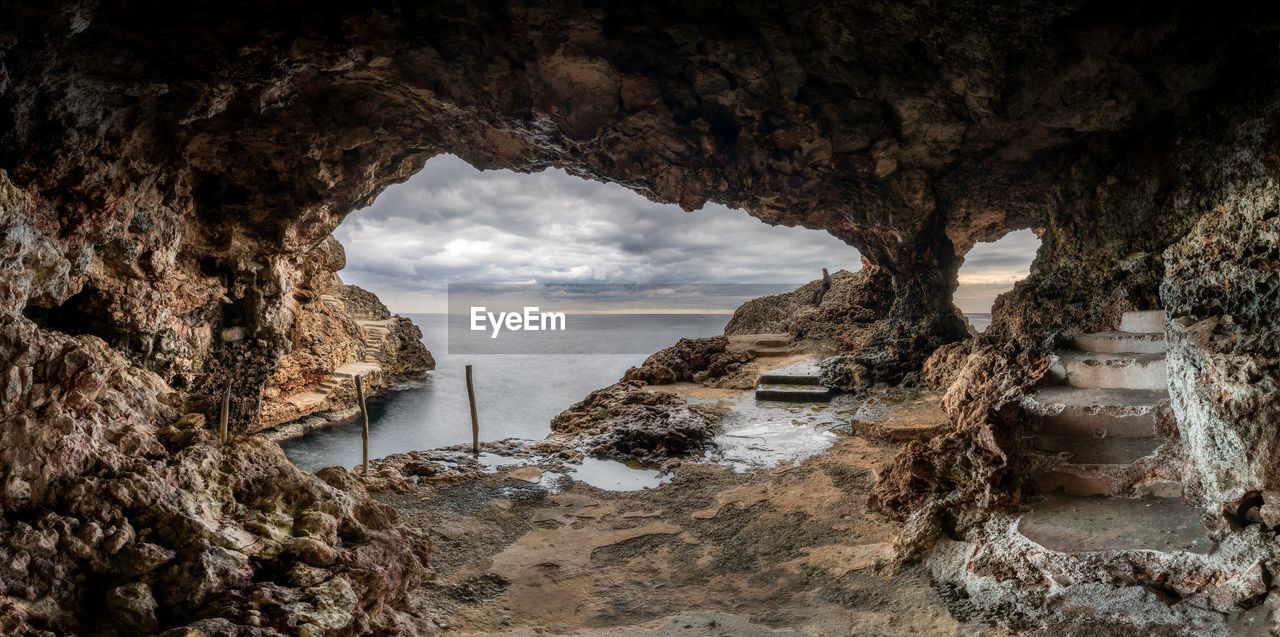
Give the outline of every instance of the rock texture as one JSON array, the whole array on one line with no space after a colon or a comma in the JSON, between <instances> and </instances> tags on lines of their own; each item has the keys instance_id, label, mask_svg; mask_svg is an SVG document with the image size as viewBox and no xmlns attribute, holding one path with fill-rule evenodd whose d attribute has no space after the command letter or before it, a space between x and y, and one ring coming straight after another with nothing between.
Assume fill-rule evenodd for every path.
<instances>
[{"instance_id":1,"label":"rock texture","mask_svg":"<svg viewBox=\"0 0 1280 637\"><path fill-rule=\"evenodd\" d=\"M973 243L1034 226L1044 241L1030 277L997 304L991 329L928 383L954 377L944 401L954 432L928 446L914 443L882 477L876 503L908 524L904 546L922 549L943 530L979 540L991 511L1015 506L1020 496L1009 408L1043 372L1057 340L1111 328L1125 309L1169 309L1171 405L1200 490L1188 495L1215 516L1275 488L1277 337L1278 24L1269 7L1167 2L1132 8L1095 3L846 2L558 4L448 2L423 4L61 2L8 6L0 35L0 384L4 400L3 534L17 571L3 578L7 628L74 631L100 607L113 613L104 630L139 631L161 629L195 623L211 633L275 622L315 623L314 631L349 632L398 625L406 584L422 574L398 528L353 490L336 490L288 469L276 451L249 443L243 456L198 442L175 452L157 433L185 412L212 416L220 393L231 386L233 432L250 431L275 395L307 381L308 359L280 376L281 360L297 350L297 329L329 322L302 311L325 291L339 255L327 237L343 217L444 151L479 166L530 171L556 166L692 209L710 200L742 208L769 223L825 229L856 247L888 282L887 315L831 375L843 384L907 380L938 347L967 337L950 300L960 262ZM319 542L336 550L371 543L354 561L286 576L283 562L246 554L246 544L212 537L253 518L306 508L346 521ZM174 553L172 573L103 578L100 564L137 538ZM262 616L239 614L241 592L261 601ZM220 488L260 473L271 477L239 492ZM305 602L313 609L284 620L267 614ZM98 521L87 507L113 503L119 510ZM328 557L308 541L300 555Z\"/></svg>"},{"instance_id":2,"label":"rock texture","mask_svg":"<svg viewBox=\"0 0 1280 637\"><path fill-rule=\"evenodd\" d=\"M789 293L753 299L737 309L725 329L725 335L781 333L792 334L795 339L833 340L842 349L858 354L866 352L868 343L877 327L887 323L894 300L893 284L890 276L883 269L864 261L862 269L856 272L838 271L831 275L832 286L818 306L812 304L812 297L822 281L815 280Z\"/></svg>"},{"instance_id":3,"label":"rock texture","mask_svg":"<svg viewBox=\"0 0 1280 637\"><path fill-rule=\"evenodd\" d=\"M692 339L683 337L674 345L650 356L639 366L628 369L622 380L658 385L682 382L701 382L735 373L754 357L748 352L731 349L729 339L723 336Z\"/></svg>"},{"instance_id":4,"label":"rock texture","mask_svg":"<svg viewBox=\"0 0 1280 637\"><path fill-rule=\"evenodd\" d=\"M672 458L700 453L713 444L712 439L718 431L718 414L706 406L690 406L682 396L669 392L646 390L642 382L626 380L594 392L554 418L551 423L552 439L567 441L596 455L621 459L660 463Z\"/></svg>"},{"instance_id":5,"label":"rock texture","mask_svg":"<svg viewBox=\"0 0 1280 637\"><path fill-rule=\"evenodd\" d=\"M0 356L11 371L0 378L3 455L0 533L0 626L5 634L145 634L188 625L202 625L215 634L410 633L420 630L405 592L422 584L427 573L429 541L399 523L394 511L371 500L355 479L340 469L314 476L295 469L275 444L249 437L219 447L200 414L181 415L181 397L155 373L139 369L95 335L73 336L42 330L29 321L11 316L0 318Z\"/></svg>"}]
</instances>

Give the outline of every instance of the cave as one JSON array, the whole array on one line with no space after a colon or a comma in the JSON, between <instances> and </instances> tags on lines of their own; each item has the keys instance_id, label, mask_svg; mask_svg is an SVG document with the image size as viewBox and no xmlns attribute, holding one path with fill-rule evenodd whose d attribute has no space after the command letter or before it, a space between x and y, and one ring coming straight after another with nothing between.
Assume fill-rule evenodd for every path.
<instances>
[{"instance_id":1,"label":"cave","mask_svg":"<svg viewBox=\"0 0 1280 637\"><path fill-rule=\"evenodd\" d=\"M877 477L867 502L894 525L893 564L920 570L959 602L949 612L989 626L1064 634L1096 627L1156 634L1228 634L1243 624L1274 630L1280 460L1280 119L1280 21L1266 5L912 2L431 3L88 3L57 0L9 7L0 38L0 377L0 632L19 634L435 634L446 616L420 596L432 586L432 544L347 469L301 472L259 430L276 393L325 373L319 334L342 334L348 358L361 336L357 322L324 317L325 294L345 257L330 235L346 215L447 152L478 168L535 172L554 167L693 211L710 202L741 209L767 223L823 230L857 249L868 264L858 281L869 312L853 345L824 362L823 383L850 394L878 387L926 387L942 393L947 425L934 439L907 443ZM975 246L1033 227L1041 243L1028 276L996 300L989 329L972 336L954 300L962 260ZM354 291L341 302L367 313L360 320L393 321L381 306ZM1155 547L1122 542L1128 528L1171 530ZM230 443L218 440L219 405L227 395ZM1073 438L1045 425L1070 421L1094 433Z\"/></svg>"}]
</instances>

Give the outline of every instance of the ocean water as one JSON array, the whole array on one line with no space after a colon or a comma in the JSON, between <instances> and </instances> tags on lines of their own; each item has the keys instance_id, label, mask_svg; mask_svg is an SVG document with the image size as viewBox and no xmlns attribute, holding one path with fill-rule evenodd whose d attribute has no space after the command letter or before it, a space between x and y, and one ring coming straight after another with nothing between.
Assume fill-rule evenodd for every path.
<instances>
[{"instance_id":1,"label":"ocean water","mask_svg":"<svg viewBox=\"0 0 1280 637\"><path fill-rule=\"evenodd\" d=\"M450 354L447 349L448 317L442 314L407 314L424 332L423 340L435 358L437 366L424 381L414 381L370 399L370 454L374 459L395 453L471 442L471 429L465 381L465 365L472 364L482 441L516 438L541 439L550 432L549 420L593 391L616 382L629 367L640 364L648 354L672 345L680 338L720 335L731 315L601 315L573 316L562 338L572 339L561 352L645 352L629 354ZM356 417L281 443L287 456L301 469L314 470L328 466L355 466L360 460L360 425Z\"/></svg>"}]
</instances>

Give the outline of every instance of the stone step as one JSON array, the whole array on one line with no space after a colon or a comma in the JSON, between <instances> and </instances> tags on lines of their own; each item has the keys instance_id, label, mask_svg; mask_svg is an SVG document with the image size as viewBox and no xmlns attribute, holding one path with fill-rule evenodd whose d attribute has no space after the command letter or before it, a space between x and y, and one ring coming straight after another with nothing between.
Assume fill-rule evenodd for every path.
<instances>
[{"instance_id":1,"label":"stone step","mask_svg":"<svg viewBox=\"0 0 1280 637\"><path fill-rule=\"evenodd\" d=\"M796 350L790 347L755 347L747 350L757 358L779 357L788 356L794 354Z\"/></svg>"},{"instance_id":2,"label":"stone step","mask_svg":"<svg viewBox=\"0 0 1280 637\"><path fill-rule=\"evenodd\" d=\"M1161 479L1154 480L1148 483L1134 483L1130 465L1087 465L1067 463L1058 464L1038 471L1028 479L1035 492L1042 494L1060 494L1083 497L1123 497L1136 494L1142 497L1161 498L1173 498L1182 497L1184 489L1180 482Z\"/></svg>"},{"instance_id":3,"label":"stone step","mask_svg":"<svg viewBox=\"0 0 1280 637\"><path fill-rule=\"evenodd\" d=\"M335 378L344 379L353 378L358 375L365 375L372 372L381 371L381 365L376 363L360 362L352 362L344 365L335 370L333 375Z\"/></svg>"},{"instance_id":4,"label":"stone step","mask_svg":"<svg viewBox=\"0 0 1280 637\"><path fill-rule=\"evenodd\" d=\"M1031 481L1035 491L1042 494L1060 494L1083 497L1103 496L1108 497L1120 494L1122 486L1116 476L1091 471L1086 467L1068 467L1040 472L1033 476Z\"/></svg>"},{"instance_id":5,"label":"stone step","mask_svg":"<svg viewBox=\"0 0 1280 637\"><path fill-rule=\"evenodd\" d=\"M832 393L829 388L818 386L792 385L766 385L757 386L755 393L756 400L764 400L794 402L828 402L832 397Z\"/></svg>"},{"instance_id":6,"label":"stone step","mask_svg":"<svg viewBox=\"0 0 1280 637\"><path fill-rule=\"evenodd\" d=\"M798 370L792 371L782 368L782 370L773 371L760 375L760 384L765 385L817 385L822 382L822 378L816 370L812 373Z\"/></svg>"},{"instance_id":7,"label":"stone step","mask_svg":"<svg viewBox=\"0 0 1280 637\"><path fill-rule=\"evenodd\" d=\"M785 335L776 337L768 336L762 338L754 339L754 344L759 347L786 347L791 345L791 338Z\"/></svg>"},{"instance_id":8,"label":"stone step","mask_svg":"<svg viewBox=\"0 0 1280 637\"><path fill-rule=\"evenodd\" d=\"M760 349L769 350L789 347L792 340L791 334L781 333L777 334L756 334L728 335L729 348L734 351L754 351Z\"/></svg>"},{"instance_id":9,"label":"stone step","mask_svg":"<svg viewBox=\"0 0 1280 637\"><path fill-rule=\"evenodd\" d=\"M773 385L784 385L815 386L820 384L820 376L816 375L808 375L784 373L771 372L760 375L759 383Z\"/></svg>"},{"instance_id":10,"label":"stone step","mask_svg":"<svg viewBox=\"0 0 1280 637\"><path fill-rule=\"evenodd\" d=\"M1071 463L1085 465L1126 465L1152 454L1163 442L1162 438L1152 437L1108 438L1069 436L1037 435L1034 440L1034 448L1039 451L1052 454L1067 453Z\"/></svg>"},{"instance_id":11,"label":"stone step","mask_svg":"<svg viewBox=\"0 0 1280 637\"><path fill-rule=\"evenodd\" d=\"M805 361L765 372L760 377L758 383L763 384L802 385L820 385L821 368L815 363L811 361Z\"/></svg>"},{"instance_id":12,"label":"stone step","mask_svg":"<svg viewBox=\"0 0 1280 637\"><path fill-rule=\"evenodd\" d=\"M1165 315L1164 310L1152 310L1150 311L1132 311L1123 313L1119 330L1123 332L1140 333L1165 333Z\"/></svg>"},{"instance_id":13,"label":"stone step","mask_svg":"<svg viewBox=\"0 0 1280 637\"><path fill-rule=\"evenodd\" d=\"M295 408L304 411L312 409L318 406L324 402L327 394L319 392L303 392L287 397L285 401L292 404Z\"/></svg>"},{"instance_id":14,"label":"stone step","mask_svg":"<svg viewBox=\"0 0 1280 637\"><path fill-rule=\"evenodd\" d=\"M345 302L337 297L330 295L321 295L320 300L328 307L337 311L345 311Z\"/></svg>"},{"instance_id":15,"label":"stone step","mask_svg":"<svg viewBox=\"0 0 1280 637\"><path fill-rule=\"evenodd\" d=\"M1114 354L1059 351L1056 359L1050 367L1049 376L1053 382L1074 387L1095 388L1166 390L1168 383L1164 354Z\"/></svg>"},{"instance_id":16,"label":"stone step","mask_svg":"<svg viewBox=\"0 0 1280 637\"><path fill-rule=\"evenodd\" d=\"M1041 386L1023 398L1023 409L1033 417L1033 428L1038 433L1067 436L1121 438L1148 437L1157 435L1157 414L1167 405L1168 393L1164 390L1090 389L1061 386Z\"/></svg>"},{"instance_id":17,"label":"stone step","mask_svg":"<svg viewBox=\"0 0 1280 637\"><path fill-rule=\"evenodd\" d=\"M1019 520L1017 529L1024 537L1049 550L1067 553L1124 550L1148 550L1166 552L1208 553L1213 546L1202 520L1202 513L1178 498L1135 499L1125 498L1093 498L1062 496L1051 496L1033 504L1030 511Z\"/></svg>"},{"instance_id":18,"label":"stone step","mask_svg":"<svg viewBox=\"0 0 1280 637\"><path fill-rule=\"evenodd\" d=\"M1073 337L1071 343L1073 348L1084 352L1099 353L1138 353L1161 354L1166 351L1167 346L1163 332L1154 333L1107 332L1083 334Z\"/></svg>"}]
</instances>

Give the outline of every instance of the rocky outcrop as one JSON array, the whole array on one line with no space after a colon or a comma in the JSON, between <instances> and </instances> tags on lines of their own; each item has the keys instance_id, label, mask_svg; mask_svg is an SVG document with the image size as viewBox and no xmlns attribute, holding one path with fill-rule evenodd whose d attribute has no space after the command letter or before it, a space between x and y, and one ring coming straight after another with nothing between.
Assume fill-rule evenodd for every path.
<instances>
[{"instance_id":1,"label":"rocky outcrop","mask_svg":"<svg viewBox=\"0 0 1280 637\"><path fill-rule=\"evenodd\" d=\"M892 300L892 284L886 272L867 262L859 272L838 271L831 277L832 285L817 307L811 302L822 280L816 280L787 293L748 300L737 309L724 330L725 336L681 340L674 345L650 356L639 366L629 369L622 379L653 384L693 382L725 387L748 388L755 386L757 371L744 365L756 358L750 337L757 335L777 336L793 344L808 342L817 350L846 352L831 364L855 365L877 352L870 342L877 330L887 327ZM865 374L858 380L832 381L833 385L852 389L857 383L871 384L873 376ZM895 372L886 368L880 378L887 378ZM741 343L734 343L734 337L740 337Z\"/></svg>"},{"instance_id":2,"label":"rocky outcrop","mask_svg":"<svg viewBox=\"0 0 1280 637\"><path fill-rule=\"evenodd\" d=\"M139 369L95 335L70 336L43 330L24 318L0 317L0 357L11 371L0 377L3 455L0 532L0 624L6 634L147 634L188 625L216 626L216 632L263 631L339 633L411 633L419 628L407 603L407 591L421 585L427 572L429 541L399 523L395 512L371 500L357 481L340 469L314 476L295 469L276 445L251 436L219 446L200 414L181 415L182 398L155 373Z\"/></svg>"},{"instance_id":3,"label":"rocky outcrop","mask_svg":"<svg viewBox=\"0 0 1280 637\"><path fill-rule=\"evenodd\" d=\"M658 385L682 382L701 382L735 373L754 357L749 352L731 349L728 338L721 336L692 339L683 337L674 345L649 356L640 366L628 369L622 380Z\"/></svg>"},{"instance_id":4,"label":"rocky outcrop","mask_svg":"<svg viewBox=\"0 0 1280 637\"><path fill-rule=\"evenodd\" d=\"M551 423L552 434L550 439L571 444L599 456L656 463L701 452L712 445L712 440L718 431L718 414L709 407L689 405L683 397L673 393L645 389L643 382L626 380L593 392L586 398L555 417Z\"/></svg>"},{"instance_id":5,"label":"rocky outcrop","mask_svg":"<svg viewBox=\"0 0 1280 637\"><path fill-rule=\"evenodd\" d=\"M831 287L816 307L812 302L814 294L821 284L821 280L812 281L791 292L749 300L737 309L725 329L725 335L781 333L791 334L796 339L830 339L836 341L843 350L859 350L864 345L867 331L877 322L886 320L893 303L892 281L884 270L866 261L858 272L838 271L831 275Z\"/></svg>"}]
</instances>

